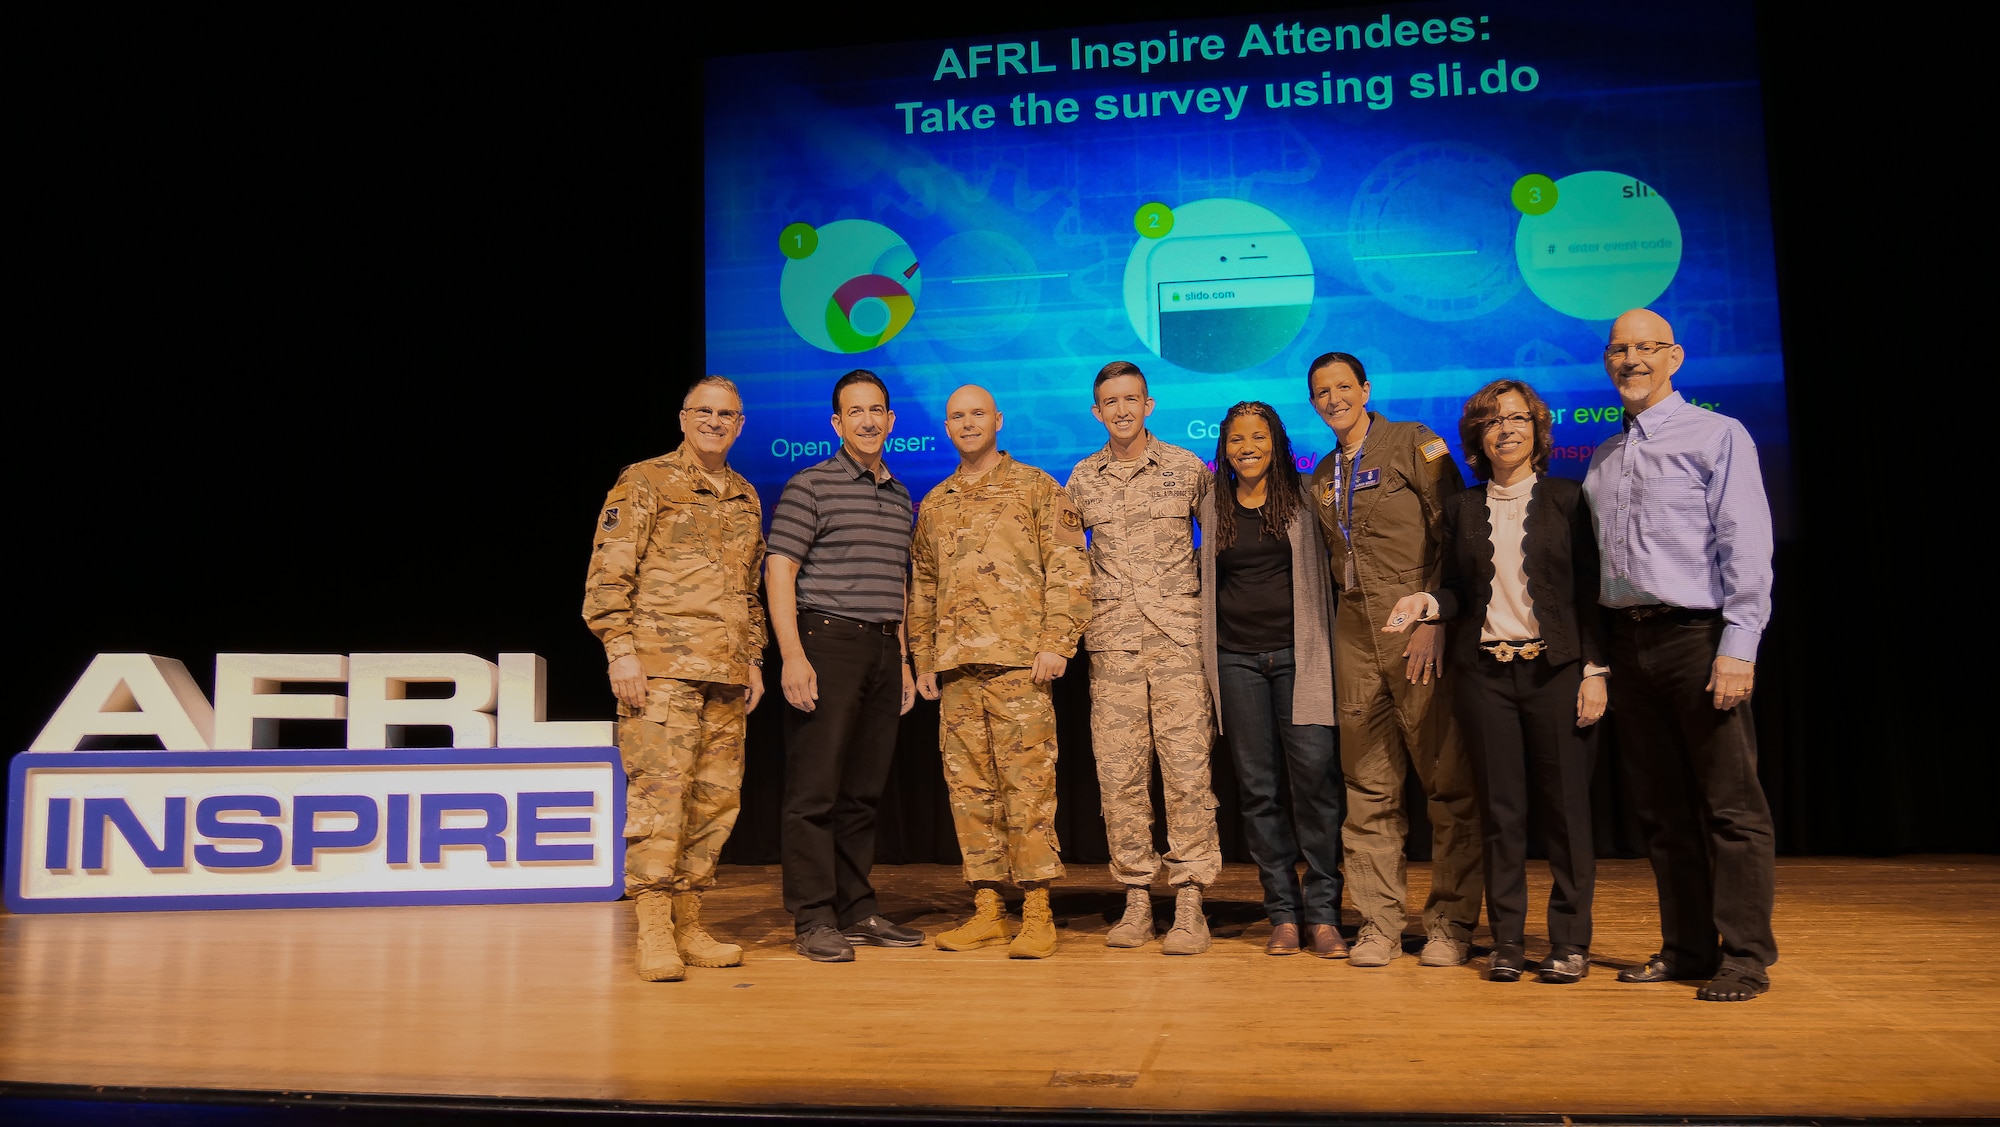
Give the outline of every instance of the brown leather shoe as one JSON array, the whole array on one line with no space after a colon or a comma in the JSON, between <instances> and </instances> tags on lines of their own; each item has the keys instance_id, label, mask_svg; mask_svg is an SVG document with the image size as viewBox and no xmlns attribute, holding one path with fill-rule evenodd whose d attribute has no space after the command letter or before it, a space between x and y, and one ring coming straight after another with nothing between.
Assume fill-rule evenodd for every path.
<instances>
[{"instance_id":1,"label":"brown leather shoe","mask_svg":"<svg viewBox=\"0 0 2000 1127\"><path fill-rule=\"evenodd\" d=\"M1335 926L1330 924L1309 924L1306 928L1306 936L1309 949L1312 954L1323 959L1337 959L1349 957L1349 947Z\"/></svg>"},{"instance_id":2,"label":"brown leather shoe","mask_svg":"<svg viewBox=\"0 0 2000 1127\"><path fill-rule=\"evenodd\" d=\"M1266 945L1265 954L1270 955L1290 955L1300 952L1300 933L1297 925L1292 922L1274 924L1272 934Z\"/></svg>"}]
</instances>

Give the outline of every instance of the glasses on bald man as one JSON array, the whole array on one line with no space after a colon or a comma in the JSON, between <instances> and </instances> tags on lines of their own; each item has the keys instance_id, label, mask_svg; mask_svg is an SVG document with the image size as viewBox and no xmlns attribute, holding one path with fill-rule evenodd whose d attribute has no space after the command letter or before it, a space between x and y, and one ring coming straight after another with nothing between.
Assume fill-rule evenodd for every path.
<instances>
[{"instance_id":1,"label":"glasses on bald man","mask_svg":"<svg viewBox=\"0 0 2000 1127\"><path fill-rule=\"evenodd\" d=\"M1628 349L1634 354L1641 357L1651 357L1664 350L1679 347L1674 342L1642 341L1628 344L1622 343L1608 344L1603 351L1603 355L1606 360L1618 360L1626 354Z\"/></svg>"}]
</instances>

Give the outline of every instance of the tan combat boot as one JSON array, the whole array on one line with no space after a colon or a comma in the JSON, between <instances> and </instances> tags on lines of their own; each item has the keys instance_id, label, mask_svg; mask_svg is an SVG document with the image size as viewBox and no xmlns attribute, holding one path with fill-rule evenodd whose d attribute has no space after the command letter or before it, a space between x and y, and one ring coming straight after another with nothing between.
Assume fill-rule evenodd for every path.
<instances>
[{"instance_id":1,"label":"tan combat boot","mask_svg":"<svg viewBox=\"0 0 2000 1127\"><path fill-rule=\"evenodd\" d=\"M1054 953L1056 942L1056 933L1049 901L1049 892L1045 886L1026 890L1021 931L1009 947L1008 954L1010 958L1046 958Z\"/></svg>"},{"instance_id":2,"label":"tan combat boot","mask_svg":"<svg viewBox=\"0 0 2000 1127\"><path fill-rule=\"evenodd\" d=\"M663 890L649 890L638 893L634 901L638 924L636 969L640 978L650 981L676 981L684 978L684 964L676 945L671 895Z\"/></svg>"},{"instance_id":3,"label":"tan combat boot","mask_svg":"<svg viewBox=\"0 0 2000 1127\"><path fill-rule=\"evenodd\" d=\"M691 890L673 895L675 941L682 959L690 966L709 968L741 966L743 951L741 945L718 942L706 932L700 921L700 892Z\"/></svg>"},{"instance_id":4,"label":"tan combat boot","mask_svg":"<svg viewBox=\"0 0 2000 1127\"><path fill-rule=\"evenodd\" d=\"M1186 884L1177 889L1175 920L1163 941L1163 953L1170 955L1190 955L1205 952L1212 944L1202 905L1201 888L1193 884Z\"/></svg>"},{"instance_id":5,"label":"tan combat boot","mask_svg":"<svg viewBox=\"0 0 2000 1127\"><path fill-rule=\"evenodd\" d=\"M997 889L981 887L976 890L974 915L961 926L939 933L934 940L939 949L958 951L971 950L1006 942L1008 938L1008 927L1003 902Z\"/></svg>"},{"instance_id":6,"label":"tan combat boot","mask_svg":"<svg viewBox=\"0 0 2000 1127\"><path fill-rule=\"evenodd\" d=\"M1107 934L1106 946L1120 948L1138 948L1154 938L1154 930L1150 890L1144 887L1128 886L1126 907L1122 918Z\"/></svg>"}]
</instances>

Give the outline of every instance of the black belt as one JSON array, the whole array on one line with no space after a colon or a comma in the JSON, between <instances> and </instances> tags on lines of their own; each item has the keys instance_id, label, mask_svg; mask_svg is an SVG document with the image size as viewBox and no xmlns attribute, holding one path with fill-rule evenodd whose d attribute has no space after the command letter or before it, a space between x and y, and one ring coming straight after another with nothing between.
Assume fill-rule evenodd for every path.
<instances>
[{"instance_id":1,"label":"black belt","mask_svg":"<svg viewBox=\"0 0 2000 1127\"><path fill-rule=\"evenodd\" d=\"M1532 660L1539 657L1549 649L1547 645L1540 637L1519 642L1505 641L1481 642L1479 648L1497 661L1503 663L1513 662L1517 657L1523 660Z\"/></svg>"},{"instance_id":2,"label":"black belt","mask_svg":"<svg viewBox=\"0 0 2000 1127\"><path fill-rule=\"evenodd\" d=\"M878 631L887 636L893 637L897 636L901 623L900 619L883 622L870 622L819 610L806 609L799 612L801 617L816 616L856 627L869 632Z\"/></svg>"},{"instance_id":3,"label":"black belt","mask_svg":"<svg viewBox=\"0 0 2000 1127\"><path fill-rule=\"evenodd\" d=\"M1638 622L1657 617L1667 617L1680 624L1690 624L1712 621L1722 616L1721 609L1682 608L1664 604L1647 604L1637 606L1610 608L1614 615Z\"/></svg>"}]
</instances>

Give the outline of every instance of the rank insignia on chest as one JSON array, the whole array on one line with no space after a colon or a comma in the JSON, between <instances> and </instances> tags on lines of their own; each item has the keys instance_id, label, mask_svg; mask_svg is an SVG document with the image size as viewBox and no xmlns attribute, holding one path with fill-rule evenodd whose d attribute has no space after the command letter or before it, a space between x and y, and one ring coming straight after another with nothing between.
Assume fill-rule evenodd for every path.
<instances>
[{"instance_id":1,"label":"rank insignia on chest","mask_svg":"<svg viewBox=\"0 0 2000 1127\"><path fill-rule=\"evenodd\" d=\"M1419 449L1426 462L1434 461L1448 453L1448 447L1442 438L1433 437L1421 445Z\"/></svg>"},{"instance_id":2,"label":"rank insignia on chest","mask_svg":"<svg viewBox=\"0 0 2000 1127\"><path fill-rule=\"evenodd\" d=\"M1329 483L1323 488L1320 503L1323 506L1330 506L1335 502L1336 490L1333 484Z\"/></svg>"},{"instance_id":3,"label":"rank insignia on chest","mask_svg":"<svg viewBox=\"0 0 2000 1127\"><path fill-rule=\"evenodd\" d=\"M603 514L600 526L603 531L612 531L618 527L620 520L620 507L614 506L606 509Z\"/></svg>"}]
</instances>

